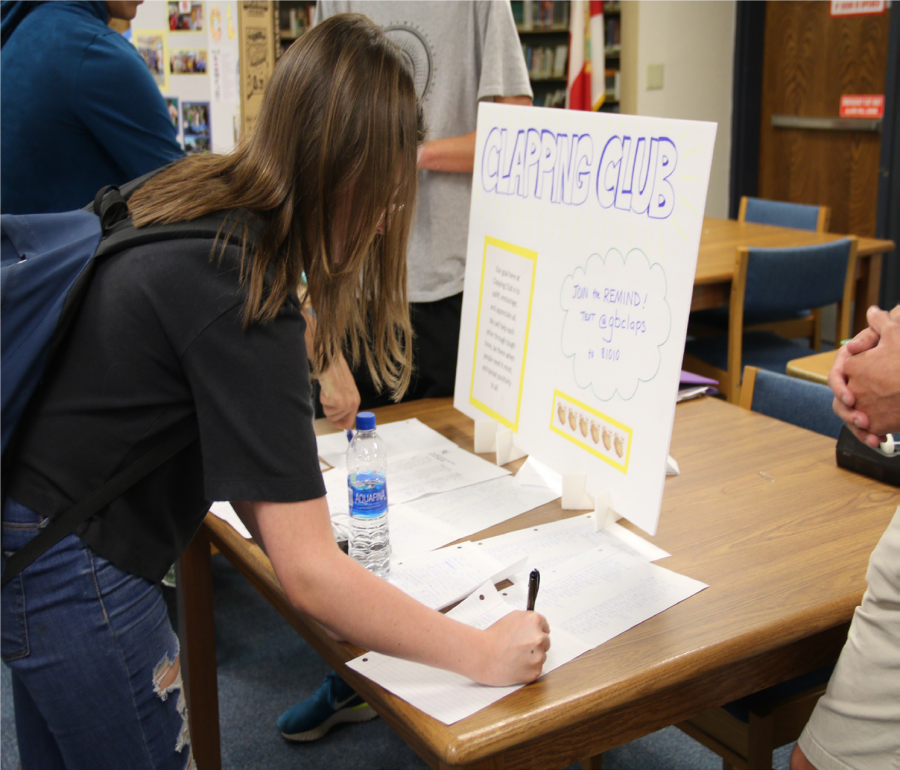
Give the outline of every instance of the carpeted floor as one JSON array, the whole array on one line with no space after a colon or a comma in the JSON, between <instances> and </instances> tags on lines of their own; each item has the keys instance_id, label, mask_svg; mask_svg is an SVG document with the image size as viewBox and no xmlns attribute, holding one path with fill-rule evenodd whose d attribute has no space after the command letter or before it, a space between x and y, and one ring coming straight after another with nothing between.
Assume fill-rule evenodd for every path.
<instances>
[{"instance_id":1,"label":"carpeted floor","mask_svg":"<svg viewBox=\"0 0 900 770\"><path fill-rule=\"evenodd\" d=\"M223 767L227 770L301 768L310 770L424 770L428 766L381 720L335 728L325 738L310 744L292 744L282 739L274 725L279 714L316 689L329 668L221 556L213 557ZM603 770L720 770L722 760L672 726L604 754ZM18 766L9 672L4 665L0 674L0 770L15 770ZM788 769L791 746L782 747L775 755L775 770Z\"/></svg>"}]
</instances>

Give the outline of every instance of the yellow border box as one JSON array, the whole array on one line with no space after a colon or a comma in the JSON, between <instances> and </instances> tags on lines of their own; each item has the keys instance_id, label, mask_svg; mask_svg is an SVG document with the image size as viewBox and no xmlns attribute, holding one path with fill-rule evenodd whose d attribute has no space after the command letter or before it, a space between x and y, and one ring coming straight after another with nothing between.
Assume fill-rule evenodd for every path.
<instances>
[{"instance_id":1,"label":"yellow border box","mask_svg":"<svg viewBox=\"0 0 900 770\"><path fill-rule=\"evenodd\" d=\"M597 457L623 473L627 474L632 445L633 429L574 398L554 388L554 394L551 412L550 429L567 440ZM586 440L582 441L578 435L559 428L556 424L554 419L557 415L557 403L561 399L596 417L603 422L619 429L627 434L627 446L624 463L602 453L599 447L593 447Z\"/></svg>"},{"instance_id":2,"label":"yellow border box","mask_svg":"<svg viewBox=\"0 0 900 770\"><path fill-rule=\"evenodd\" d=\"M472 380L470 386L470 403L506 427L518 432L519 417L522 399L522 394L525 366L526 361L536 273L537 252L486 235L484 246L478 304L472 374ZM486 265L487 251L488 246L494 246L500 249L532 261L532 275L526 321L525 333L521 356L522 360L517 400L515 422L510 421L487 406L474 397L474 382L477 369L479 335Z\"/></svg>"},{"instance_id":3,"label":"yellow border box","mask_svg":"<svg viewBox=\"0 0 900 770\"><path fill-rule=\"evenodd\" d=\"M140 30L132 29L132 43L138 51L138 37L160 37L162 41L162 52L163 82L159 83L156 79L156 75L151 74L162 93L168 92L169 87L168 36L167 30Z\"/></svg>"}]
</instances>

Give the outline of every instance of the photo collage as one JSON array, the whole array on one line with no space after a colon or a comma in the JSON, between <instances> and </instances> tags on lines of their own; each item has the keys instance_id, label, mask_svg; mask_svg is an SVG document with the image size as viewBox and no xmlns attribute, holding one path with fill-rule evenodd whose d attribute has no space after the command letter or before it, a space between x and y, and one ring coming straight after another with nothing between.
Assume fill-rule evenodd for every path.
<instances>
[{"instance_id":1,"label":"photo collage","mask_svg":"<svg viewBox=\"0 0 900 770\"><path fill-rule=\"evenodd\" d=\"M167 92L171 90L179 91L172 83L171 78L207 76L208 72L208 50L196 46L197 35L192 33L204 33L204 3L196 0L171 0L166 3L167 29L159 30L135 31L132 39L139 54L151 72L165 99L169 115L186 153L209 152L211 147L210 101L181 99ZM181 37L186 41L194 41L193 44L181 45Z\"/></svg>"}]
</instances>

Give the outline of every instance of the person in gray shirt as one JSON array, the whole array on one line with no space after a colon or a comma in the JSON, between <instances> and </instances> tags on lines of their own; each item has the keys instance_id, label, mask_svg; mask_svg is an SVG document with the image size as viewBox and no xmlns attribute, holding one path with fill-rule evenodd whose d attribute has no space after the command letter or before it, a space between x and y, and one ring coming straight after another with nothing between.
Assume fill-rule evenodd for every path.
<instances>
[{"instance_id":1,"label":"person in gray shirt","mask_svg":"<svg viewBox=\"0 0 900 770\"><path fill-rule=\"evenodd\" d=\"M408 293L414 334L413 351L415 369L409 390L402 400L452 395L454 389L465 267L478 103L483 100L531 106L533 95L519 39L508 0L484 0L451 2L355 0L318 0L317 21L342 12L358 12L369 16L405 54L414 77L430 135L420 154L416 217L408 248ZM392 403L389 395L373 388L363 365L354 374L363 409Z\"/></svg>"}]
</instances>

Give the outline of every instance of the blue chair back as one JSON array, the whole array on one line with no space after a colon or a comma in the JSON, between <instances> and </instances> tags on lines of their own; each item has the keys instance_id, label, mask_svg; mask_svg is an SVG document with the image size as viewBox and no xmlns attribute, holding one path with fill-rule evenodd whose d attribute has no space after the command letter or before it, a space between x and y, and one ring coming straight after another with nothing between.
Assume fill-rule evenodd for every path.
<instances>
[{"instance_id":1,"label":"blue chair back","mask_svg":"<svg viewBox=\"0 0 900 770\"><path fill-rule=\"evenodd\" d=\"M821 307L843 300L851 243L851 239L841 239L829 243L789 248L750 248L749 252L744 305L744 313L782 313Z\"/></svg>"},{"instance_id":2,"label":"blue chair back","mask_svg":"<svg viewBox=\"0 0 900 770\"><path fill-rule=\"evenodd\" d=\"M751 410L833 438L837 439L843 423L832 410L834 394L828 386L762 369L756 373Z\"/></svg>"},{"instance_id":3,"label":"blue chair back","mask_svg":"<svg viewBox=\"0 0 900 770\"><path fill-rule=\"evenodd\" d=\"M819 206L766 200L748 196L744 221L749 222L816 231L819 217Z\"/></svg>"}]
</instances>

